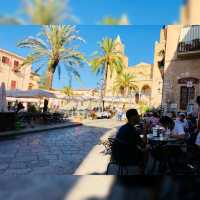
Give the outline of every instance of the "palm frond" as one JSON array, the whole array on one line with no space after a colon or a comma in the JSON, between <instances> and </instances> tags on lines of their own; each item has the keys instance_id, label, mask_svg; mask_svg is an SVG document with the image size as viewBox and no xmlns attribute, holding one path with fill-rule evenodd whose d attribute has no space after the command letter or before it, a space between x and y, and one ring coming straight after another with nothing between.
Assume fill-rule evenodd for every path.
<instances>
[{"instance_id":1,"label":"palm frond","mask_svg":"<svg viewBox=\"0 0 200 200\"><path fill-rule=\"evenodd\" d=\"M118 91L119 92L127 90L127 91L131 89L132 87L132 89L136 86L134 85L135 77L133 74L127 72L123 72L122 74L118 75L116 81L115 79L114 85L115 91Z\"/></svg>"},{"instance_id":2,"label":"palm frond","mask_svg":"<svg viewBox=\"0 0 200 200\"><path fill-rule=\"evenodd\" d=\"M74 76L80 78L80 75L76 72L79 66L83 66L83 63L86 62L86 59L82 53L78 51L76 47L71 43L74 41L82 41L78 35L75 26L67 25L52 25L48 26L43 26L42 32L35 37L29 37L23 40L18 43L18 47L31 49L31 53L27 57L23 64L23 65L27 64L31 64L36 62L40 62L45 59L47 68L53 74L57 68L59 77L61 73L61 66L70 67L74 68L73 72Z\"/></svg>"},{"instance_id":3,"label":"palm frond","mask_svg":"<svg viewBox=\"0 0 200 200\"><path fill-rule=\"evenodd\" d=\"M70 13L70 11L68 8L68 2L65 0L58 0L60 1L54 0L31 0L27 1L24 0L24 12L28 18L28 20L35 24L47 24L45 25L52 24L58 24L60 23L70 15L68 14L67 16L66 13Z\"/></svg>"},{"instance_id":4,"label":"palm frond","mask_svg":"<svg viewBox=\"0 0 200 200\"><path fill-rule=\"evenodd\" d=\"M97 73L103 72L105 71L105 67L108 67L112 76L113 71L116 71L117 73L121 73L124 67L123 58L122 60L123 55L117 50L116 45L116 41L111 38L103 38L99 45L101 49L101 53L97 54L90 62L90 64L92 71Z\"/></svg>"}]
</instances>

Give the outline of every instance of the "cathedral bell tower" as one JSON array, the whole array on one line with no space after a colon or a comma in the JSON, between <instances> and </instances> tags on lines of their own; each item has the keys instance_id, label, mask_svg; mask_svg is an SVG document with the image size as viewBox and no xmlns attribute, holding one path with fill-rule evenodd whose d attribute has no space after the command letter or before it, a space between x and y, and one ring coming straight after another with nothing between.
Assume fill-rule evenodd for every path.
<instances>
[{"instance_id":1,"label":"cathedral bell tower","mask_svg":"<svg viewBox=\"0 0 200 200\"><path fill-rule=\"evenodd\" d=\"M184 4L181 9L181 24L186 26L187 25L199 25L200 23L200 0L184 0Z\"/></svg>"},{"instance_id":2,"label":"cathedral bell tower","mask_svg":"<svg viewBox=\"0 0 200 200\"><path fill-rule=\"evenodd\" d=\"M128 58L125 54L124 46L119 35L118 35L114 41L115 42L115 46L116 52L117 52L122 55L123 62L124 68L125 69L129 68L128 67ZM108 70L106 86L106 90L105 92L106 96L113 96L113 89L114 83L116 79L117 75L116 72L113 72L111 76L111 72Z\"/></svg>"}]
</instances>

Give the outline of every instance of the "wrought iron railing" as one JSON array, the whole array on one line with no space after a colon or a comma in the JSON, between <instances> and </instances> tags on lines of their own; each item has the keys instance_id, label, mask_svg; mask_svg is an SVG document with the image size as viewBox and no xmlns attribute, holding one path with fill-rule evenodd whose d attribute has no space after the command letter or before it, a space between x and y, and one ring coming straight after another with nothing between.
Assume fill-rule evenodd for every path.
<instances>
[{"instance_id":1,"label":"wrought iron railing","mask_svg":"<svg viewBox=\"0 0 200 200\"><path fill-rule=\"evenodd\" d=\"M195 39L189 42L180 42L178 46L178 53L184 53L191 52L200 51L200 39Z\"/></svg>"}]
</instances>

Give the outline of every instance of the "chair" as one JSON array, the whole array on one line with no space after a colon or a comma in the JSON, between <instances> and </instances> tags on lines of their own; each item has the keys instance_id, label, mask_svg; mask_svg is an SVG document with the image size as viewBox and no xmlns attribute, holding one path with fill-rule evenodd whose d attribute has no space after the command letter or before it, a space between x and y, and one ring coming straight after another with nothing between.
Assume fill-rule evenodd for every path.
<instances>
[{"instance_id":1,"label":"chair","mask_svg":"<svg viewBox=\"0 0 200 200\"><path fill-rule=\"evenodd\" d=\"M106 173L108 176L109 170L111 165L116 165L118 166L118 170L117 175L127 175L124 173L125 169L128 174L128 167L132 166L139 166L139 163L141 159L142 154L140 149L136 147L134 147L127 143L119 140L117 139L112 139L111 141L110 139L111 153L111 158L109 163L107 167Z\"/></svg>"}]
</instances>

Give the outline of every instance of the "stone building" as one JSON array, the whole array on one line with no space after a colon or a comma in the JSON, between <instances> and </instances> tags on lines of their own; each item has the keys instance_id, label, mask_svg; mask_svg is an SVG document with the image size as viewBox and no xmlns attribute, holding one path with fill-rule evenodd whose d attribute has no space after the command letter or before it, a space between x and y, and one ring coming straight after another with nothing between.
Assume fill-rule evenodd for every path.
<instances>
[{"instance_id":1,"label":"stone building","mask_svg":"<svg viewBox=\"0 0 200 200\"><path fill-rule=\"evenodd\" d=\"M161 57L157 62L161 71L165 70L164 71L163 99L162 99L164 108L169 111L188 111L197 108L196 99L200 94L200 39L200 0L188 0L182 9L180 24L174 25L169 25L165 27L161 30L161 36L160 40L156 45L159 50Z\"/></svg>"},{"instance_id":2,"label":"stone building","mask_svg":"<svg viewBox=\"0 0 200 200\"><path fill-rule=\"evenodd\" d=\"M6 89L16 89L27 90L29 86L31 70L31 65L28 65L21 68L20 65L24 60L24 58L11 52L5 51L7 50L0 49L0 82L5 82L6 86Z\"/></svg>"},{"instance_id":3,"label":"stone building","mask_svg":"<svg viewBox=\"0 0 200 200\"><path fill-rule=\"evenodd\" d=\"M76 96L81 96L79 97L86 96L92 96L96 97L100 94L97 93L99 92L94 89L87 89L81 88L83 89L79 88L81 89L73 89L73 95Z\"/></svg>"},{"instance_id":4,"label":"stone building","mask_svg":"<svg viewBox=\"0 0 200 200\"><path fill-rule=\"evenodd\" d=\"M37 89L39 88L40 76L32 71L32 67L31 65L27 65L22 67L20 66L23 62L25 58L14 53L7 51L3 49L0 49L0 83L3 82L5 83L7 91L8 90L12 90L16 89L23 90L33 89Z\"/></svg>"},{"instance_id":5,"label":"stone building","mask_svg":"<svg viewBox=\"0 0 200 200\"><path fill-rule=\"evenodd\" d=\"M131 106L135 105L133 106L137 107L138 102L143 102L147 105L153 107L158 107L161 105L162 89L162 78L161 73L157 65L150 64L142 62L134 66L129 67L128 63L128 59L124 51L125 49L123 44L119 36L115 39L117 51L121 52L123 56L124 64L124 71L128 72L134 75L135 79L134 80L134 87L129 89L128 94L125 96L122 94L117 94L113 92L113 86L116 80L117 75L114 72L111 77L109 70L108 73L106 85L106 90L105 95L106 97L110 97L115 96L116 98L120 98L124 97L124 99L128 99L127 100L128 105L131 97ZM121 103L124 104L125 100Z\"/></svg>"}]
</instances>

